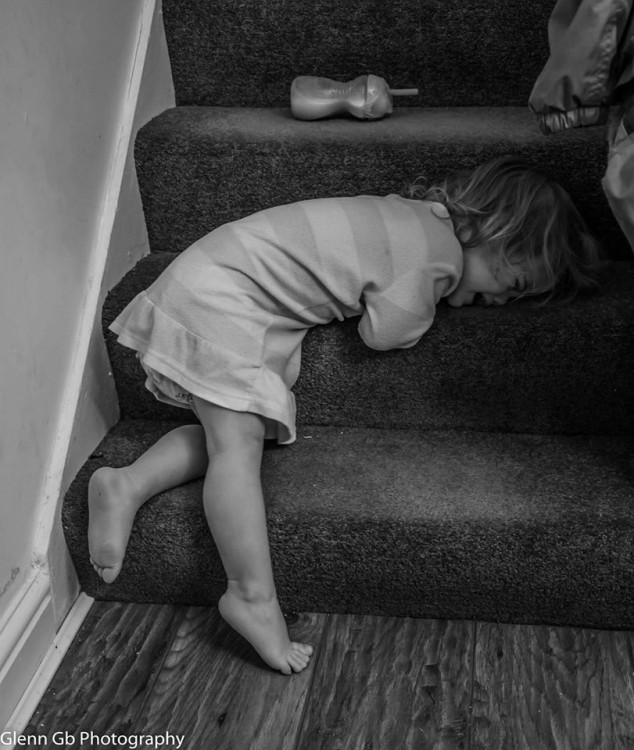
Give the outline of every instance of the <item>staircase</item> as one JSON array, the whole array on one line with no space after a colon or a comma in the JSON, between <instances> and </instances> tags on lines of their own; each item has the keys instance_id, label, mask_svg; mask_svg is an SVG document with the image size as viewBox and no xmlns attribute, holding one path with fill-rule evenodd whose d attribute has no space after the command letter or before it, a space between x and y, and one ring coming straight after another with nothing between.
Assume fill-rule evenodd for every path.
<instances>
[{"instance_id":1,"label":"staircase","mask_svg":"<svg viewBox=\"0 0 634 750\"><path fill-rule=\"evenodd\" d=\"M605 131L599 127L542 137L527 107L528 94L548 55L546 27L553 0L422 0L290 3L279 0L163 0L164 16L178 103L139 131L134 152L152 250L109 295L104 308L104 327L123 417L78 475L64 501L63 520L67 541L84 590L98 599L214 604L224 589L224 574L203 514L200 481L169 491L147 503L138 515L122 573L113 585L104 585L90 566L86 539L88 478L99 465L126 465L162 434L192 414L157 403L145 390L136 357L116 343L107 326L134 295L149 284L180 251L218 225L271 205L310 197L395 192L423 172L432 179L456 168L474 166L498 154L517 153L564 183L615 263L601 294L582 298L566 307L513 304L501 309L439 307L434 327L413 350L383 352L370 351L358 338L355 319L309 331L296 390L299 428L296 445L265 449L263 475L274 569L283 609L576 625L634 629L634 381L634 268L632 253L614 221L600 188L607 152ZM375 123L344 119L304 122L292 120L288 104L289 83L299 74L315 74L345 80L370 72L384 77L395 87L420 87L418 99L397 101L393 116Z\"/></svg>"}]
</instances>

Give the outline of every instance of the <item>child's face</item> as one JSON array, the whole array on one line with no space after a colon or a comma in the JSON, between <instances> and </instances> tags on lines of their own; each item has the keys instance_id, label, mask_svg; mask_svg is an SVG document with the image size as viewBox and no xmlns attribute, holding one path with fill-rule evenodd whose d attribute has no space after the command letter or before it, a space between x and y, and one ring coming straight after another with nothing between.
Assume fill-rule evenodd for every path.
<instances>
[{"instance_id":1,"label":"child's face","mask_svg":"<svg viewBox=\"0 0 634 750\"><path fill-rule=\"evenodd\" d=\"M535 285L537 279L531 278L535 275L518 265L494 265L491 253L485 244L465 249L463 255L464 263L462 276L457 287L447 298L449 304L454 307L477 304L482 305L501 305L520 296Z\"/></svg>"}]
</instances>

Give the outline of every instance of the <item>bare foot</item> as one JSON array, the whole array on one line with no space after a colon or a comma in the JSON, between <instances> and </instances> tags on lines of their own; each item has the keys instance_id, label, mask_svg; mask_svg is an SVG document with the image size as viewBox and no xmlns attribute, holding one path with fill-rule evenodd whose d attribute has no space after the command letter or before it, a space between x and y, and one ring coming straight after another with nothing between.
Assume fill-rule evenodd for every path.
<instances>
[{"instance_id":1,"label":"bare foot","mask_svg":"<svg viewBox=\"0 0 634 750\"><path fill-rule=\"evenodd\" d=\"M89 519L88 538L91 563L96 571L106 583L112 583L120 573L133 522L138 506L134 498L134 489L124 469L116 469L108 467L102 467L94 472L90 480L88 493L89 509Z\"/></svg>"},{"instance_id":2,"label":"bare foot","mask_svg":"<svg viewBox=\"0 0 634 750\"><path fill-rule=\"evenodd\" d=\"M267 664L287 675L305 669L313 652L312 646L290 640L285 622L277 600L255 602L245 599L231 589L231 581L229 587L218 603L219 612L225 620L229 624L253 646Z\"/></svg>"}]
</instances>

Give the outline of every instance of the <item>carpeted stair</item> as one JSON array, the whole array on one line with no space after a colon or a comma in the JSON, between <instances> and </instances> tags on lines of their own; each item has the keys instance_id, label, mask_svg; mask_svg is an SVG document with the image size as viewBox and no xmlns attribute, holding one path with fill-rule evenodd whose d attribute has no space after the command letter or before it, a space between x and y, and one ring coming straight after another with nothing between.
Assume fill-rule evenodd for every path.
<instances>
[{"instance_id":1,"label":"carpeted stair","mask_svg":"<svg viewBox=\"0 0 634 750\"><path fill-rule=\"evenodd\" d=\"M263 472L274 566L284 609L368 613L634 628L634 520L634 381L634 265L631 252L610 213L600 187L607 151L602 127L542 137L525 105L532 85L547 56L546 27L552 3L441 0L304 4L248 0L242 3L164 0L164 14L179 106L157 117L139 132L136 143L137 168L152 251L109 295L104 310L104 328L134 295L149 284L181 249L219 224L276 203L326 195L396 192L422 172L431 178L503 153L518 153L564 182L614 262L601 291L567 306L539 307L527 301L498 309L440 307L433 329L410 351L375 352L362 345L354 320L313 330L306 337L301 375L296 387L299 423L297 444L265 449ZM202 512L200 481L173 490L150 501L139 513L122 573L111 587L102 583L89 565L86 539L88 478L99 465L124 465L191 413L158 404L145 390L136 358L106 333L123 418L78 475L64 502L63 519L67 540L84 589L96 598L214 604L223 589L223 572ZM401 103L391 117L375 122L340 119L307 123L291 118L287 92L296 74L320 74L343 80L370 72L386 77L395 86L420 86L420 98Z\"/></svg>"}]
</instances>

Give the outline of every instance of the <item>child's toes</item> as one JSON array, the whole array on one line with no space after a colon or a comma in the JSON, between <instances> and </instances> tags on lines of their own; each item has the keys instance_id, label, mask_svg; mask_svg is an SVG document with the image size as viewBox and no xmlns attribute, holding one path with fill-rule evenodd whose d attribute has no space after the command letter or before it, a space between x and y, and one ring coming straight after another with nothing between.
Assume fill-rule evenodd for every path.
<instances>
[{"instance_id":1,"label":"child's toes","mask_svg":"<svg viewBox=\"0 0 634 750\"><path fill-rule=\"evenodd\" d=\"M97 574L101 576L102 572L101 573L102 569L91 557L90 561L93 568L97 573Z\"/></svg>"},{"instance_id":2,"label":"child's toes","mask_svg":"<svg viewBox=\"0 0 634 750\"><path fill-rule=\"evenodd\" d=\"M312 652L312 648L303 644L296 643L292 643L292 647L288 659L294 671L298 672L306 668L310 660L310 655Z\"/></svg>"},{"instance_id":3,"label":"child's toes","mask_svg":"<svg viewBox=\"0 0 634 750\"><path fill-rule=\"evenodd\" d=\"M294 672L298 672L302 671L307 667L308 663L308 659L305 657L302 658L298 653L294 652L288 658L288 662Z\"/></svg>"},{"instance_id":4,"label":"child's toes","mask_svg":"<svg viewBox=\"0 0 634 750\"><path fill-rule=\"evenodd\" d=\"M120 565L116 566L108 567L103 568L100 574L105 583L112 583L117 577L121 569Z\"/></svg>"}]
</instances>

